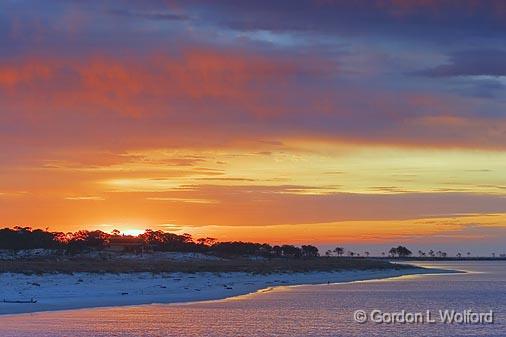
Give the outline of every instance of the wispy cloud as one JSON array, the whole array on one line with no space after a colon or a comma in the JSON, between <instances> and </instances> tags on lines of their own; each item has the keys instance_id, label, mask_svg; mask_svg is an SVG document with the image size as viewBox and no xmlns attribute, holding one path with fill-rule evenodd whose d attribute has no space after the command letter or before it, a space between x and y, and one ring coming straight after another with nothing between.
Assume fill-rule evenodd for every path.
<instances>
[{"instance_id":1,"label":"wispy cloud","mask_svg":"<svg viewBox=\"0 0 506 337\"><path fill-rule=\"evenodd\" d=\"M473 50L466 50L452 53L449 58L449 62L429 69L418 72L418 74L433 77L444 77L467 76L491 76L495 77L500 76L506 76L506 65L504 61L506 58L506 50L498 49L477 49Z\"/></svg>"},{"instance_id":2,"label":"wispy cloud","mask_svg":"<svg viewBox=\"0 0 506 337\"><path fill-rule=\"evenodd\" d=\"M147 10L141 11L130 10L120 9L111 9L106 11L106 13L113 15L125 16L135 18L142 18L156 20L182 21L191 20L191 17L187 15L183 14L178 14L171 12L159 10L145 11Z\"/></svg>"},{"instance_id":3,"label":"wispy cloud","mask_svg":"<svg viewBox=\"0 0 506 337\"><path fill-rule=\"evenodd\" d=\"M105 198L98 196L70 196L72 197L68 197L64 198L67 200L80 201L82 200L87 201L101 201L105 200Z\"/></svg>"}]
</instances>

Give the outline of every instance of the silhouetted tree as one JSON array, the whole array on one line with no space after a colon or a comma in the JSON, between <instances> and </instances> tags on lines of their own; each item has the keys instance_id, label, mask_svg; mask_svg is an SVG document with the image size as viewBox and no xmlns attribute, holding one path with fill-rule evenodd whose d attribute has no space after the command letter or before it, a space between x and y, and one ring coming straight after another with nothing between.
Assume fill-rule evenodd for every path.
<instances>
[{"instance_id":1,"label":"silhouetted tree","mask_svg":"<svg viewBox=\"0 0 506 337\"><path fill-rule=\"evenodd\" d=\"M344 253L344 248L340 247L336 247L334 250L334 251L338 256L342 256Z\"/></svg>"},{"instance_id":2,"label":"silhouetted tree","mask_svg":"<svg viewBox=\"0 0 506 337\"><path fill-rule=\"evenodd\" d=\"M116 229L109 233L98 230L89 231L83 230L73 233L51 232L47 230L35 229L28 227L0 228L0 249L18 250L23 249L45 248L50 249L62 248L68 253L73 254L101 250L116 245L118 241L133 242L143 250L147 248L156 251L192 252L201 252L228 255L236 255L291 258L308 257L315 257L319 256L318 248L312 245L304 245L297 247L293 245L271 246L265 243L243 242L239 241L229 242L219 242L215 239L210 237L200 238L194 241L191 235L186 233L182 235L155 230L148 229L143 233L137 236L123 235ZM408 256L412 253L403 246L391 249L392 256ZM338 257L344 255L344 248L337 247L333 250L325 251L325 256L331 256L333 251ZM352 257L361 255L349 250L348 255ZM367 257L371 254L367 251L363 253Z\"/></svg>"},{"instance_id":3,"label":"silhouetted tree","mask_svg":"<svg viewBox=\"0 0 506 337\"><path fill-rule=\"evenodd\" d=\"M314 246L310 245L302 245L301 250L302 248L302 255L305 257L315 257L319 256L318 248Z\"/></svg>"},{"instance_id":4,"label":"silhouetted tree","mask_svg":"<svg viewBox=\"0 0 506 337\"><path fill-rule=\"evenodd\" d=\"M397 256L400 257L407 257L412 255L412 253L410 250L403 246L397 246L399 247L394 247L390 249L389 254L393 257Z\"/></svg>"},{"instance_id":5,"label":"silhouetted tree","mask_svg":"<svg viewBox=\"0 0 506 337\"><path fill-rule=\"evenodd\" d=\"M302 250L299 248L292 245L285 245L281 246L283 256L290 257L295 257L297 258L302 256Z\"/></svg>"},{"instance_id":6,"label":"silhouetted tree","mask_svg":"<svg viewBox=\"0 0 506 337\"><path fill-rule=\"evenodd\" d=\"M391 257L395 257L397 254L397 250L396 248L392 248L389 250L389 254Z\"/></svg>"},{"instance_id":7,"label":"silhouetted tree","mask_svg":"<svg viewBox=\"0 0 506 337\"><path fill-rule=\"evenodd\" d=\"M214 238L208 237L204 238L201 238L197 239L197 244L201 245L202 246L207 246L209 247L215 244L218 241Z\"/></svg>"},{"instance_id":8,"label":"silhouetted tree","mask_svg":"<svg viewBox=\"0 0 506 337\"><path fill-rule=\"evenodd\" d=\"M111 236L110 234L98 230L92 231L82 230L73 234L67 242L66 247L67 252L72 254L87 251L91 249L102 249L106 247Z\"/></svg>"},{"instance_id":9,"label":"silhouetted tree","mask_svg":"<svg viewBox=\"0 0 506 337\"><path fill-rule=\"evenodd\" d=\"M277 245L276 245L274 246L273 246L271 251L274 256L281 257L283 253L282 247L281 247Z\"/></svg>"},{"instance_id":10,"label":"silhouetted tree","mask_svg":"<svg viewBox=\"0 0 506 337\"><path fill-rule=\"evenodd\" d=\"M59 248L62 244L58 239L61 233L52 233L44 230L38 229L33 230L31 227L14 227L14 229L5 228L0 230L0 249L18 250L25 249L37 249L35 248L50 249Z\"/></svg>"}]
</instances>

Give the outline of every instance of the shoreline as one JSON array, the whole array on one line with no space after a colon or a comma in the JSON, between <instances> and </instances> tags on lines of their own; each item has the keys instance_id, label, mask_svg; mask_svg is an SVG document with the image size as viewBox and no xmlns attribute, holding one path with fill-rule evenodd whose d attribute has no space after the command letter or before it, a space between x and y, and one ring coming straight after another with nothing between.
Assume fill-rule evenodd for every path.
<instances>
[{"instance_id":1,"label":"shoreline","mask_svg":"<svg viewBox=\"0 0 506 337\"><path fill-rule=\"evenodd\" d=\"M259 292L265 289L286 286L330 284L383 279L408 275L443 273L454 273L459 271L414 267L413 268L364 270L305 272L254 274L242 272L230 272L212 273L208 272L186 273L177 272L156 274L143 272L114 274L108 273L38 274L31 275L12 273L0 273L0 315L23 314L50 311L122 306L131 306L153 304L178 304L225 299ZM3 300L30 300L32 297L38 303L4 303Z\"/></svg>"}]
</instances>

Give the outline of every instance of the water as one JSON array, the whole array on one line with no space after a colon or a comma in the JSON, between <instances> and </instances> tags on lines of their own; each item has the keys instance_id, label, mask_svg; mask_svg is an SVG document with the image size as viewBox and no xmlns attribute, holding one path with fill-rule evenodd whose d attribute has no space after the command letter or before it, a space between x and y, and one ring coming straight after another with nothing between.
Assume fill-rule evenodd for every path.
<instances>
[{"instance_id":1,"label":"water","mask_svg":"<svg viewBox=\"0 0 506 337\"><path fill-rule=\"evenodd\" d=\"M155 305L78 310L7 316L0 317L0 337L37 336L43 337L67 336L71 337L132 336L321 336L447 336L451 337L470 336L506 336L506 262L479 261L473 262L430 263L435 267L470 271L466 274L454 274L410 276L392 279L333 285L286 287L227 300L178 305ZM476 312L494 310L496 323L487 325L449 324L380 324L369 322L362 325L353 321L353 312L359 309L369 311L377 309L387 312L405 310L409 312L425 312L430 309L438 318L438 310L451 309L459 310L470 309Z\"/></svg>"}]
</instances>

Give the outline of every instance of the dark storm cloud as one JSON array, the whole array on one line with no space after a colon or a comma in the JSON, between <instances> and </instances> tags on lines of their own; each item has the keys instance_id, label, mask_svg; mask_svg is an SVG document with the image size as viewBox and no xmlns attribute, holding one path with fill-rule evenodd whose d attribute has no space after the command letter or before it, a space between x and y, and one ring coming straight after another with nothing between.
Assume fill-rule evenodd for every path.
<instances>
[{"instance_id":1,"label":"dark storm cloud","mask_svg":"<svg viewBox=\"0 0 506 337\"><path fill-rule=\"evenodd\" d=\"M347 35L379 35L406 36L435 41L449 41L459 43L455 39L466 39L470 37L502 37L506 29L506 7L503 1L448 0L440 1L397 1L393 0L325 1L310 0L292 1L245 1L221 0L210 3L203 1L190 1L191 5L201 7L202 17L206 20L221 24L237 30L301 31ZM176 2L183 6L186 2Z\"/></svg>"}]
</instances>

